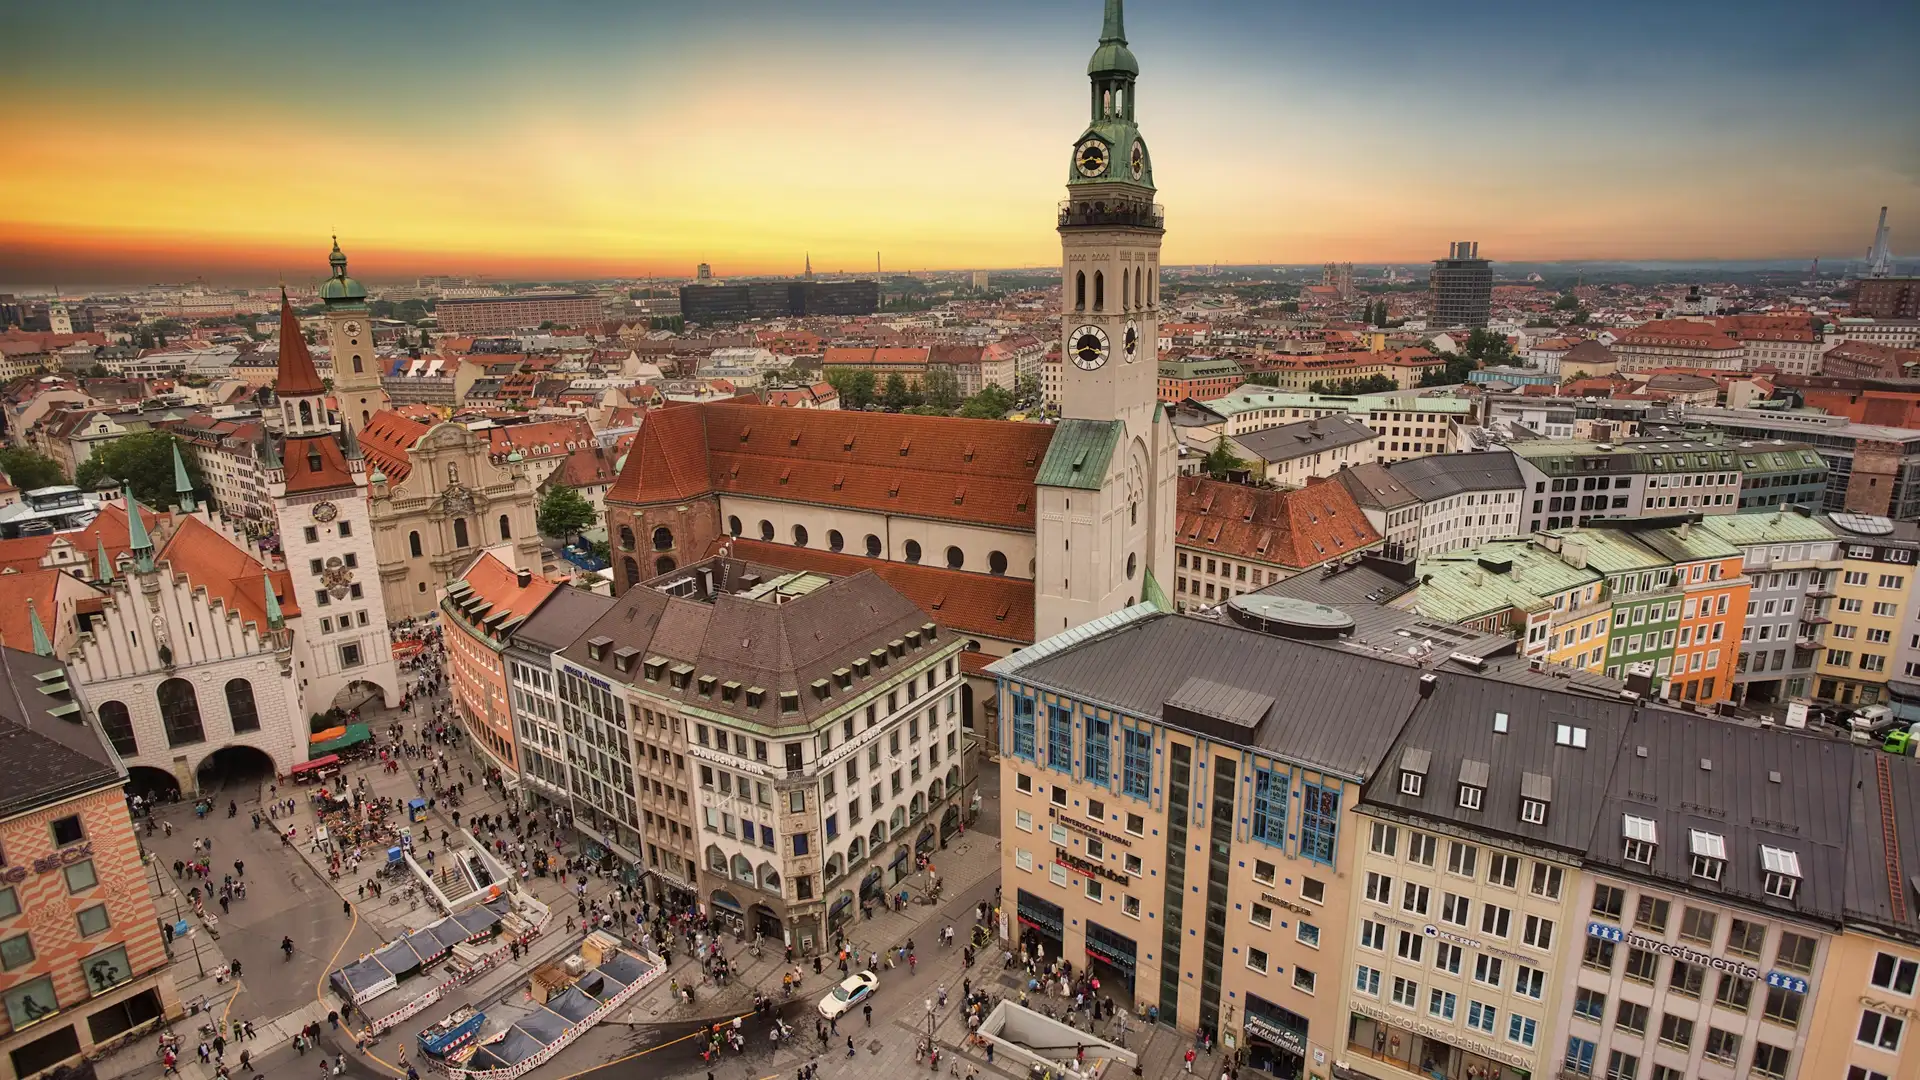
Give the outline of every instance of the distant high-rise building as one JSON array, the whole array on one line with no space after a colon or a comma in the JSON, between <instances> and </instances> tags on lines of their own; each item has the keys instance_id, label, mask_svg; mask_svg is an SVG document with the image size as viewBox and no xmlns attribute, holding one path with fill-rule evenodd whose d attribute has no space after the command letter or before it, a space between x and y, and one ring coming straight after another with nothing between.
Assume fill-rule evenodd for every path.
<instances>
[{"instance_id":1,"label":"distant high-rise building","mask_svg":"<svg viewBox=\"0 0 1920 1080\"><path fill-rule=\"evenodd\" d=\"M972 287L978 291L987 291L989 287L989 271L980 270L972 272Z\"/></svg>"},{"instance_id":2,"label":"distant high-rise building","mask_svg":"<svg viewBox=\"0 0 1920 1080\"><path fill-rule=\"evenodd\" d=\"M1859 278L1855 283L1855 294L1852 304L1852 314L1879 320L1920 319L1920 277L1911 276L1897 277Z\"/></svg>"},{"instance_id":3,"label":"distant high-rise building","mask_svg":"<svg viewBox=\"0 0 1920 1080\"><path fill-rule=\"evenodd\" d=\"M837 281L804 280L800 281L766 281L726 285L712 284L683 286L680 290L680 313L689 321L704 325L742 321L750 319L813 315L865 315L879 310L879 284L871 280Z\"/></svg>"},{"instance_id":4,"label":"distant high-rise building","mask_svg":"<svg viewBox=\"0 0 1920 1080\"><path fill-rule=\"evenodd\" d=\"M1435 260L1430 276L1431 308L1430 326L1484 328L1489 322L1492 280L1491 262L1478 256L1477 241L1451 243L1447 258Z\"/></svg>"},{"instance_id":5,"label":"distant high-rise building","mask_svg":"<svg viewBox=\"0 0 1920 1080\"><path fill-rule=\"evenodd\" d=\"M713 278L710 264L702 262L697 265L696 272L696 280L702 282L709 281Z\"/></svg>"}]
</instances>

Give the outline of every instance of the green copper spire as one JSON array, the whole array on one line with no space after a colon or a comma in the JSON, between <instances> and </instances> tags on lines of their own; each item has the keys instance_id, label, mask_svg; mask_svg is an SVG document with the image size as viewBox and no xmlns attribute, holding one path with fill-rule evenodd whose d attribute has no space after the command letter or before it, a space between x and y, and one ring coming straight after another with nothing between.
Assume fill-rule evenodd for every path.
<instances>
[{"instance_id":1,"label":"green copper spire","mask_svg":"<svg viewBox=\"0 0 1920 1080\"><path fill-rule=\"evenodd\" d=\"M34 652L41 656L53 656L53 648L50 640L42 624L33 601L30 597L27 601L29 612L32 635L32 641Z\"/></svg>"},{"instance_id":2,"label":"green copper spire","mask_svg":"<svg viewBox=\"0 0 1920 1080\"><path fill-rule=\"evenodd\" d=\"M174 464L176 491L179 496L178 507L189 514L198 510L193 496L193 489L177 441L172 446Z\"/></svg>"},{"instance_id":3,"label":"green copper spire","mask_svg":"<svg viewBox=\"0 0 1920 1080\"><path fill-rule=\"evenodd\" d=\"M1123 183L1150 191L1153 187L1150 157L1136 123L1135 85L1141 67L1129 48L1125 32L1122 0L1106 0L1100 40L1088 63L1090 115L1088 127L1075 142L1070 158L1067 183L1071 186Z\"/></svg>"},{"instance_id":4,"label":"green copper spire","mask_svg":"<svg viewBox=\"0 0 1920 1080\"><path fill-rule=\"evenodd\" d=\"M277 631L284 628L284 616L276 596L270 574L263 574L265 604L270 630Z\"/></svg>"},{"instance_id":5,"label":"green copper spire","mask_svg":"<svg viewBox=\"0 0 1920 1080\"><path fill-rule=\"evenodd\" d=\"M98 540L98 580L103 583L110 583L113 579L113 566L104 544L104 535L99 535Z\"/></svg>"},{"instance_id":6,"label":"green copper spire","mask_svg":"<svg viewBox=\"0 0 1920 1080\"><path fill-rule=\"evenodd\" d=\"M1122 0L1106 0L1103 27L1099 45L1089 62L1087 73L1091 76L1104 73L1123 73L1137 76L1139 72L1138 62L1128 48L1124 28Z\"/></svg>"},{"instance_id":7,"label":"green copper spire","mask_svg":"<svg viewBox=\"0 0 1920 1080\"><path fill-rule=\"evenodd\" d=\"M154 548L144 522L140 505L134 495L130 482L124 482L123 487L129 522L129 546L136 559L136 569L142 572L152 572Z\"/></svg>"}]
</instances>

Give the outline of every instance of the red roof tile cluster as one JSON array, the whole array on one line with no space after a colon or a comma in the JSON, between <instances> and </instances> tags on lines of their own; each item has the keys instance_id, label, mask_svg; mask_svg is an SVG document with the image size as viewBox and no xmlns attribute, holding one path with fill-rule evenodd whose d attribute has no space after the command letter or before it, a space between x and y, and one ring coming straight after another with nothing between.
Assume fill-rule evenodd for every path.
<instances>
[{"instance_id":1,"label":"red roof tile cluster","mask_svg":"<svg viewBox=\"0 0 1920 1080\"><path fill-rule=\"evenodd\" d=\"M823 367L842 366L924 366L929 360L929 348L924 346L882 347L873 348L857 347L829 347L824 354Z\"/></svg>"},{"instance_id":2,"label":"red roof tile cluster","mask_svg":"<svg viewBox=\"0 0 1920 1080\"><path fill-rule=\"evenodd\" d=\"M324 385L319 377L297 318L283 288L279 341L279 364L275 387L277 393L282 397L323 393Z\"/></svg>"},{"instance_id":3,"label":"red roof tile cluster","mask_svg":"<svg viewBox=\"0 0 1920 1080\"><path fill-rule=\"evenodd\" d=\"M1721 351L1742 349L1740 342L1724 333L1712 323L1683 319L1653 320L1624 332L1617 340L1617 345L1700 349Z\"/></svg>"},{"instance_id":4,"label":"red roof tile cluster","mask_svg":"<svg viewBox=\"0 0 1920 1080\"><path fill-rule=\"evenodd\" d=\"M1179 480L1175 540L1177 547L1223 554L1300 571L1369 548L1382 540L1343 484L1323 480L1300 489L1280 490L1215 481L1204 477L1186 477Z\"/></svg>"},{"instance_id":5,"label":"red roof tile cluster","mask_svg":"<svg viewBox=\"0 0 1920 1080\"><path fill-rule=\"evenodd\" d=\"M714 542L710 554L717 554L730 546L731 557L791 571L808 571L846 577L869 569L927 613L934 621L960 632L1025 644L1034 641L1034 591L1032 581L865 557L741 538L721 539Z\"/></svg>"},{"instance_id":6,"label":"red roof tile cluster","mask_svg":"<svg viewBox=\"0 0 1920 1080\"><path fill-rule=\"evenodd\" d=\"M1737 340L1813 343L1816 339L1813 319L1809 314L1794 315L1739 315L1716 318L1713 324L1728 336Z\"/></svg>"},{"instance_id":7,"label":"red roof tile cluster","mask_svg":"<svg viewBox=\"0 0 1920 1080\"><path fill-rule=\"evenodd\" d=\"M489 441L489 455L497 461L517 450L526 458L546 458L561 457L594 444L593 430L584 418L564 419L493 427L480 430Z\"/></svg>"},{"instance_id":8,"label":"red roof tile cluster","mask_svg":"<svg viewBox=\"0 0 1920 1080\"><path fill-rule=\"evenodd\" d=\"M519 584L518 570L490 551L479 555L461 578L469 587L469 591L460 597L450 597L446 602L457 608L463 608L462 601L472 597L485 605L472 607L472 618L461 620L470 631L477 626L486 629L488 637L498 641L507 628L506 623L517 623L532 615L560 584L556 581L532 572L526 585Z\"/></svg>"},{"instance_id":9,"label":"red roof tile cluster","mask_svg":"<svg viewBox=\"0 0 1920 1080\"><path fill-rule=\"evenodd\" d=\"M264 593L267 568L215 529L193 515L180 515L177 530L156 558L176 575L184 575L193 586L206 588L210 600L219 599L228 610L236 611L263 633L269 628ZM288 571L271 571L275 594L285 617L292 618L299 614L296 595Z\"/></svg>"},{"instance_id":10,"label":"red roof tile cluster","mask_svg":"<svg viewBox=\"0 0 1920 1080\"><path fill-rule=\"evenodd\" d=\"M410 473L410 450L428 430L427 424L389 410L373 413L358 436L362 452L371 464L388 477L391 482L398 483Z\"/></svg>"},{"instance_id":11,"label":"red roof tile cluster","mask_svg":"<svg viewBox=\"0 0 1920 1080\"><path fill-rule=\"evenodd\" d=\"M116 562L128 554L130 535L126 511L122 505L110 504L102 508L100 513L85 528L71 532L0 540L0 571L8 569L26 570L37 569L54 542L64 540L89 559L89 576L98 569L93 563L103 542L110 561ZM158 542L171 529L171 517L143 507L142 516L151 536Z\"/></svg>"},{"instance_id":12,"label":"red roof tile cluster","mask_svg":"<svg viewBox=\"0 0 1920 1080\"><path fill-rule=\"evenodd\" d=\"M1025 529L1034 528L1034 479L1055 430L1047 425L898 414L791 409L729 402L673 406L650 412L621 478L608 495L609 503L635 505L682 500L714 492Z\"/></svg>"},{"instance_id":13,"label":"red roof tile cluster","mask_svg":"<svg viewBox=\"0 0 1920 1080\"><path fill-rule=\"evenodd\" d=\"M355 488L355 481L340 444L332 432L313 435L286 438L281 448L287 494L301 494L330 490Z\"/></svg>"},{"instance_id":14,"label":"red roof tile cluster","mask_svg":"<svg viewBox=\"0 0 1920 1080\"><path fill-rule=\"evenodd\" d=\"M553 481L573 488L577 488L612 484L617 477L614 467L617 454L596 444L573 451L568 455L553 475Z\"/></svg>"},{"instance_id":15,"label":"red roof tile cluster","mask_svg":"<svg viewBox=\"0 0 1920 1080\"><path fill-rule=\"evenodd\" d=\"M63 571L53 568L0 572L0 643L11 649L33 651L32 623L28 605L30 601L44 631L51 641L60 637L57 597Z\"/></svg>"}]
</instances>

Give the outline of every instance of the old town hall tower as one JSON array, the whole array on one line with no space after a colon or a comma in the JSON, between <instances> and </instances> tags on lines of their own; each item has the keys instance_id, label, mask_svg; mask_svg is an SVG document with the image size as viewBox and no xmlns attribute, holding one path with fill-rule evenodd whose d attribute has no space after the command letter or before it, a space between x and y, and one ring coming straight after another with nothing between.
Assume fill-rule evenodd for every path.
<instances>
[{"instance_id":1,"label":"old town hall tower","mask_svg":"<svg viewBox=\"0 0 1920 1080\"><path fill-rule=\"evenodd\" d=\"M1071 148L1066 197L1059 205L1057 220L1063 255L1061 421L1037 480L1036 640L1148 599L1162 600L1159 582L1171 581L1177 448L1169 417L1157 400L1159 256L1165 221L1155 197L1150 154L1136 124L1135 84L1140 68L1125 39L1122 0L1106 0L1101 39L1088 65L1090 123Z\"/></svg>"}]
</instances>

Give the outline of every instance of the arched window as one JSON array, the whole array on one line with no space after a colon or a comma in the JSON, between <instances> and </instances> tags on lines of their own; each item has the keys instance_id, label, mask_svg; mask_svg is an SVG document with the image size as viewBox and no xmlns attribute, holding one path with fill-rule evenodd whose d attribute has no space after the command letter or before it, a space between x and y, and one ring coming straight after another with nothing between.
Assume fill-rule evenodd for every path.
<instances>
[{"instance_id":1,"label":"arched window","mask_svg":"<svg viewBox=\"0 0 1920 1080\"><path fill-rule=\"evenodd\" d=\"M676 562L671 556L661 555L655 561L655 568L656 576L670 573L677 568Z\"/></svg>"},{"instance_id":2,"label":"arched window","mask_svg":"<svg viewBox=\"0 0 1920 1080\"><path fill-rule=\"evenodd\" d=\"M865 549L868 557L877 559L882 557L882 543L879 537L873 534L868 534L865 539Z\"/></svg>"},{"instance_id":3,"label":"arched window","mask_svg":"<svg viewBox=\"0 0 1920 1080\"><path fill-rule=\"evenodd\" d=\"M1126 576L1130 580L1134 577L1137 567L1137 553L1129 553L1127 557L1126 566Z\"/></svg>"},{"instance_id":4,"label":"arched window","mask_svg":"<svg viewBox=\"0 0 1920 1080\"><path fill-rule=\"evenodd\" d=\"M1075 310L1084 310L1086 306L1086 288L1087 284L1085 271L1077 271L1075 277Z\"/></svg>"},{"instance_id":5,"label":"arched window","mask_svg":"<svg viewBox=\"0 0 1920 1080\"><path fill-rule=\"evenodd\" d=\"M836 552L841 552L844 548L844 538L842 533L838 530L830 530L828 534L828 545L830 550Z\"/></svg>"},{"instance_id":6,"label":"arched window","mask_svg":"<svg viewBox=\"0 0 1920 1080\"><path fill-rule=\"evenodd\" d=\"M886 842L887 834L887 828L884 822L876 822L870 831L868 839L869 850L876 851Z\"/></svg>"},{"instance_id":7,"label":"arched window","mask_svg":"<svg viewBox=\"0 0 1920 1080\"><path fill-rule=\"evenodd\" d=\"M652 544L655 551L671 551L674 546L674 537L669 527L659 526L652 531Z\"/></svg>"},{"instance_id":8,"label":"arched window","mask_svg":"<svg viewBox=\"0 0 1920 1080\"><path fill-rule=\"evenodd\" d=\"M622 559L622 566L626 582L630 585L637 584L641 579L638 564L635 559L629 556Z\"/></svg>"},{"instance_id":9,"label":"arched window","mask_svg":"<svg viewBox=\"0 0 1920 1080\"><path fill-rule=\"evenodd\" d=\"M364 371L362 357L356 354L352 358L352 365L355 373L360 373Z\"/></svg>"},{"instance_id":10,"label":"arched window","mask_svg":"<svg viewBox=\"0 0 1920 1080\"><path fill-rule=\"evenodd\" d=\"M117 753L123 757L133 757L139 753L128 707L120 701L107 701L98 708L98 716L101 726Z\"/></svg>"},{"instance_id":11,"label":"arched window","mask_svg":"<svg viewBox=\"0 0 1920 1080\"><path fill-rule=\"evenodd\" d=\"M990 573L996 575L1003 575L1007 572L1008 560L1004 553L997 551L990 551L988 566Z\"/></svg>"},{"instance_id":12,"label":"arched window","mask_svg":"<svg viewBox=\"0 0 1920 1080\"><path fill-rule=\"evenodd\" d=\"M938 778L934 778L930 783L928 793L929 804L936 803L943 797L944 786L942 781Z\"/></svg>"},{"instance_id":13,"label":"arched window","mask_svg":"<svg viewBox=\"0 0 1920 1080\"><path fill-rule=\"evenodd\" d=\"M412 557L421 557L423 553L421 538L420 533L416 531L412 531L409 535L409 549Z\"/></svg>"},{"instance_id":14,"label":"arched window","mask_svg":"<svg viewBox=\"0 0 1920 1080\"><path fill-rule=\"evenodd\" d=\"M795 524L792 528L792 533L793 545L797 547L805 547L808 545L809 535L808 531L802 524Z\"/></svg>"},{"instance_id":15,"label":"arched window","mask_svg":"<svg viewBox=\"0 0 1920 1080\"><path fill-rule=\"evenodd\" d=\"M824 879L829 882L837 880L844 872L841 855L836 853L828 857L824 867Z\"/></svg>"},{"instance_id":16,"label":"arched window","mask_svg":"<svg viewBox=\"0 0 1920 1080\"><path fill-rule=\"evenodd\" d=\"M921 546L916 540L907 540L904 546L904 552L907 563L918 564L921 560Z\"/></svg>"},{"instance_id":17,"label":"arched window","mask_svg":"<svg viewBox=\"0 0 1920 1080\"><path fill-rule=\"evenodd\" d=\"M1104 311L1104 276L1102 271L1096 270L1093 277L1093 286L1094 290L1093 307L1095 311Z\"/></svg>"},{"instance_id":18,"label":"arched window","mask_svg":"<svg viewBox=\"0 0 1920 1080\"><path fill-rule=\"evenodd\" d=\"M910 816L916 820L923 816L925 812L925 795L916 791L910 799Z\"/></svg>"},{"instance_id":19,"label":"arched window","mask_svg":"<svg viewBox=\"0 0 1920 1080\"><path fill-rule=\"evenodd\" d=\"M949 569L963 569L965 558L963 550L957 546L949 546L946 550L946 561Z\"/></svg>"},{"instance_id":20,"label":"arched window","mask_svg":"<svg viewBox=\"0 0 1920 1080\"><path fill-rule=\"evenodd\" d=\"M770 863L762 862L758 869L760 884L762 888L777 895L781 894L781 879L779 874Z\"/></svg>"},{"instance_id":21,"label":"arched window","mask_svg":"<svg viewBox=\"0 0 1920 1080\"><path fill-rule=\"evenodd\" d=\"M503 514L498 517L498 525L499 539L504 541L511 539L510 523L508 515Z\"/></svg>"},{"instance_id":22,"label":"arched window","mask_svg":"<svg viewBox=\"0 0 1920 1080\"><path fill-rule=\"evenodd\" d=\"M850 841L847 856L847 861L850 866L863 860L865 856L865 842L863 838L856 836Z\"/></svg>"},{"instance_id":23,"label":"arched window","mask_svg":"<svg viewBox=\"0 0 1920 1080\"><path fill-rule=\"evenodd\" d=\"M367 410L363 409L362 415L363 419L363 430L370 422L370 414Z\"/></svg>"},{"instance_id":24,"label":"arched window","mask_svg":"<svg viewBox=\"0 0 1920 1080\"><path fill-rule=\"evenodd\" d=\"M225 687L225 694L233 732L237 734L260 730L260 724L254 695L250 682L242 677L228 681Z\"/></svg>"},{"instance_id":25,"label":"arched window","mask_svg":"<svg viewBox=\"0 0 1920 1080\"><path fill-rule=\"evenodd\" d=\"M619 532L620 548L624 551L633 551L636 546L636 539L633 529L628 525L621 525Z\"/></svg>"},{"instance_id":26,"label":"arched window","mask_svg":"<svg viewBox=\"0 0 1920 1080\"><path fill-rule=\"evenodd\" d=\"M722 874L728 873L729 867L728 860L724 852L716 845L710 845L706 852L710 867L715 871Z\"/></svg>"},{"instance_id":27,"label":"arched window","mask_svg":"<svg viewBox=\"0 0 1920 1080\"><path fill-rule=\"evenodd\" d=\"M757 885L758 880L754 866L749 859L742 855L735 855L732 860L732 876L736 880L752 886Z\"/></svg>"},{"instance_id":28,"label":"arched window","mask_svg":"<svg viewBox=\"0 0 1920 1080\"><path fill-rule=\"evenodd\" d=\"M891 815L889 825L891 831L897 835L905 826L907 821L907 810L903 807L896 807ZM914 800L918 800L917 794Z\"/></svg>"},{"instance_id":29,"label":"arched window","mask_svg":"<svg viewBox=\"0 0 1920 1080\"><path fill-rule=\"evenodd\" d=\"M469 546L469 532L467 523L464 518L454 518L453 523L454 540L456 548L464 548Z\"/></svg>"},{"instance_id":30,"label":"arched window","mask_svg":"<svg viewBox=\"0 0 1920 1080\"><path fill-rule=\"evenodd\" d=\"M1128 302L1129 292L1130 268L1123 266L1122 273L1122 279L1120 291L1120 299L1122 311L1126 309Z\"/></svg>"},{"instance_id":31,"label":"arched window","mask_svg":"<svg viewBox=\"0 0 1920 1080\"><path fill-rule=\"evenodd\" d=\"M170 748L205 741L205 736L196 694L192 684L184 679L174 678L162 683L155 693Z\"/></svg>"},{"instance_id":32,"label":"arched window","mask_svg":"<svg viewBox=\"0 0 1920 1080\"><path fill-rule=\"evenodd\" d=\"M728 521L728 534L736 538L742 536L742 524L741 519L737 516L729 516Z\"/></svg>"},{"instance_id":33,"label":"arched window","mask_svg":"<svg viewBox=\"0 0 1920 1080\"><path fill-rule=\"evenodd\" d=\"M313 414L310 402L303 400L299 402L298 409L301 425L310 425L313 420Z\"/></svg>"},{"instance_id":34,"label":"arched window","mask_svg":"<svg viewBox=\"0 0 1920 1080\"><path fill-rule=\"evenodd\" d=\"M1134 273L1134 309L1140 309L1144 307L1145 290L1144 285L1145 273L1144 268Z\"/></svg>"},{"instance_id":35,"label":"arched window","mask_svg":"<svg viewBox=\"0 0 1920 1080\"><path fill-rule=\"evenodd\" d=\"M762 540L766 542L773 542L775 535L775 529L770 520L762 519L759 524L759 531Z\"/></svg>"}]
</instances>

